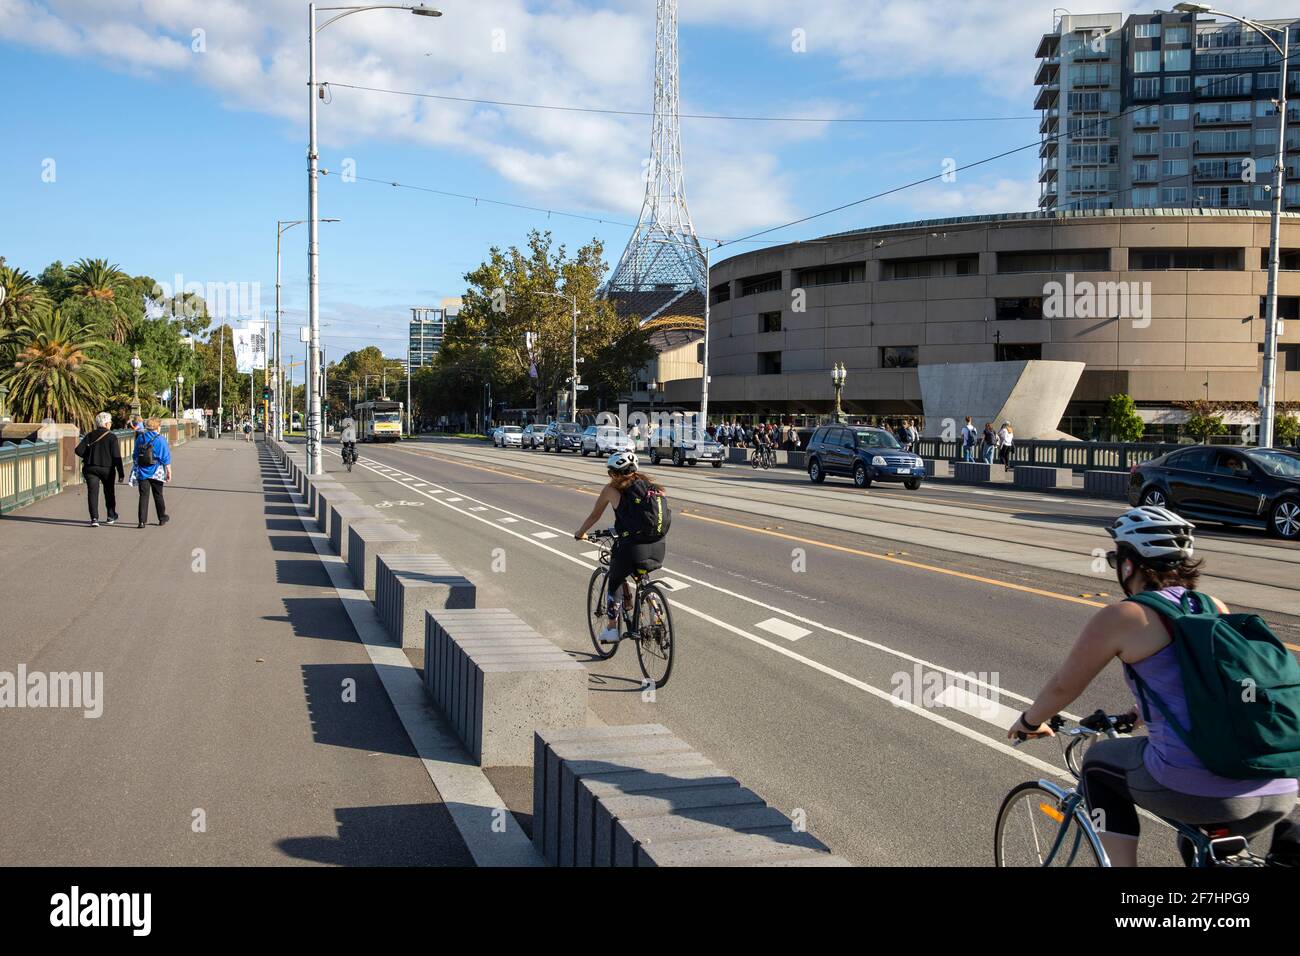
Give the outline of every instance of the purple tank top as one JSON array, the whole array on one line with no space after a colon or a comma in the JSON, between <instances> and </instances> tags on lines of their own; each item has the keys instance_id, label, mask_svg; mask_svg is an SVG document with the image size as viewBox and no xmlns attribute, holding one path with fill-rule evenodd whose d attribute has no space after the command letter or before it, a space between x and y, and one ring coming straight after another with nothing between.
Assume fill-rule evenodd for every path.
<instances>
[{"instance_id":1,"label":"purple tank top","mask_svg":"<svg viewBox=\"0 0 1300 956\"><path fill-rule=\"evenodd\" d=\"M1150 743L1144 751L1144 765L1155 780L1169 789L1196 796L1225 797L1258 797L1296 792L1300 783L1294 778L1267 780L1239 780L1221 776L1208 770L1189 748L1155 705L1151 703L1147 720ZM1152 656L1130 666L1163 701L1184 728L1191 724L1175 647L1171 644ZM1186 588L1174 587L1155 592L1177 604L1181 601ZM1136 686L1125 671L1125 678L1141 710L1141 702Z\"/></svg>"}]
</instances>

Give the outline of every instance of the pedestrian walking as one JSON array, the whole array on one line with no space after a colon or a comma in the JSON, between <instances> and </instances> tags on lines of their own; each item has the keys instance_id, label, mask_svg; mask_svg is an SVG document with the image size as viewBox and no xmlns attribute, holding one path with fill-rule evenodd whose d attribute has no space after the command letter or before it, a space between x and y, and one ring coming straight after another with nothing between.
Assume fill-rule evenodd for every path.
<instances>
[{"instance_id":1,"label":"pedestrian walking","mask_svg":"<svg viewBox=\"0 0 1300 956\"><path fill-rule=\"evenodd\" d=\"M1010 421L1004 421L998 435L998 439L1001 458L1005 470L1011 470L1011 461L1014 443L1014 433Z\"/></svg>"},{"instance_id":2,"label":"pedestrian walking","mask_svg":"<svg viewBox=\"0 0 1300 956\"><path fill-rule=\"evenodd\" d=\"M243 431L246 441L251 443L253 439L252 435L253 431L253 427L251 421L245 421L243 427Z\"/></svg>"},{"instance_id":3,"label":"pedestrian walking","mask_svg":"<svg viewBox=\"0 0 1300 956\"><path fill-rule=\"evenodd\" d=\"M163 493L164 485L172 480L171 455L168 441L160 432L161 422L157 417L151 417L147 421L143 430L137 434L133 455L132 483L137 484L139 492L138 527L145 528L148 519L149 501L152 496L159 526L165 525L169 520L166 510Z\"/></svg>"},{"instance_id":4,"label":"pedestrian walking","mask_svg":"<svg viewBox=\"0 0 1300 956\"><path fill-rule=\"evenodd\" d=\"M986 422L983 429L981 455L983 462L992 466L998 442L997 434L994 430L991 422Z\"/></svg>"},{"instance_id":5,"label":"pedestrian walking","mask_svg":"<svg viewBox=\"0 0 1300 956\"><path fill-rule=\"evenodd\" d=\"M111 429L111 415L105 411L95 415L96 427L83 438L73 452L83 460L82 474L87 488L87 497L91 527L99 527L99 494L102 486L106 512L106 523L114 525L118 519L115 494L115 483L125 479L122 457L118 441L114 438Z\"/></svg>"},{"instance_id":6,"label":"pedestrian walking","mask_svg":"<svg viewBox=\"0 0 1300 956\"><path fill-rule=\"evenodd\" d=\"M979 442L979 432L973 424L971 416L967 416L960 435L963 461L974 462L976 446Z\"/></svg>"}]
</instances>

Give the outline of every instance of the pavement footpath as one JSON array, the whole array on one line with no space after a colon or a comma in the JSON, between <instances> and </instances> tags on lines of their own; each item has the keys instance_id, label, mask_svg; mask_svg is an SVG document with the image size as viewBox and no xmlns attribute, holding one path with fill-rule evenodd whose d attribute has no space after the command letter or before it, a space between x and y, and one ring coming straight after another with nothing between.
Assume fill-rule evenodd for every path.
<instances>
[{"instance_id":1,"label":"pavement footpath","mask_svg":"<svg viewBox=\"0 0 1300 956\"><path fill-rule=\"evenodd\" d=\"M166 490L169 525L136 528L136 490L118 485L120 524L90 529L83 485L0 519L0 755L0 865L472 865L473 859L410 739L265 446L225 439L192 441L175 451L174 481ZM37 691L49 674L82 674L80 690L66 678L42 703Z\"/></svg>"}]
</instances>

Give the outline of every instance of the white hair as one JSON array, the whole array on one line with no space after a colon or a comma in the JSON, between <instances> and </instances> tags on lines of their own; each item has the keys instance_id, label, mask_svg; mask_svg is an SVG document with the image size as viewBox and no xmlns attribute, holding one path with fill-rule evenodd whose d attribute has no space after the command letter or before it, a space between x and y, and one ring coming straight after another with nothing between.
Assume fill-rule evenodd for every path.
<instances>
[{"instance_id":1,"label":"white hair","mask_svg":"<svg viewBox=\"0 0 1300 956\"><path fill-rule=\"evenodd\" d=\"M95 417L95 423L100 427L106 429L110 428L112 421L112 417L110 413L106 412L100 412Z\"/></svg>"}]
</instances>

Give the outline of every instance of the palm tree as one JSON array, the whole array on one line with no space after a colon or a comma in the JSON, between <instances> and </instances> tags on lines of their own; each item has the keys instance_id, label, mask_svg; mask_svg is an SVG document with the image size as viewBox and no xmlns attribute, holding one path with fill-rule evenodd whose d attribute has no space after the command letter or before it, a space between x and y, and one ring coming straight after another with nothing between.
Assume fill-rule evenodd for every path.
<instances>
[{"instance_id":1,"label":"palm tree","mask_svg":"<svg viewBox=\"0 0 1300 956\"><path fill-rule=\"evenodd\" d=\"M48 294L35 278L23 270L0 265L0 286L4 286L4 294L0 306L0 335L6 330L12 330L34 315L47 311L51 304Z\"/></svg>"},{"instance_id":2,"label":"palm tree","mask_svg":"<svg viewBox=\"0 0 1300 956\"><path fill-rule=\"evenodd\" d=\"M89 259L81 258L68 269L68 275L72 282L71 294L80 297L105 302L112 308L113 321L111 335L113 341L120 344L125 342L131 331L132 320L124 305L130 293L128 276L115 264L110 264L104 259Z\"/></svg>"},{"instance_id":3,"label":"palm tree","mask_svg":"<svg viewBox=\"0 0 1300 956\"><path fill-rule=\"evenodd\" d=\"M0 381L7 385L14 417L18 420L38 421L48 417L55 421L88 425L93 415L98 411L110 384L110 377L104 364L89 353L105 345L95 337L93 327L81 326L56 309L30 317L15 330L5 350L5 367L0 370Z\"/></svg>"}]
</instances>

